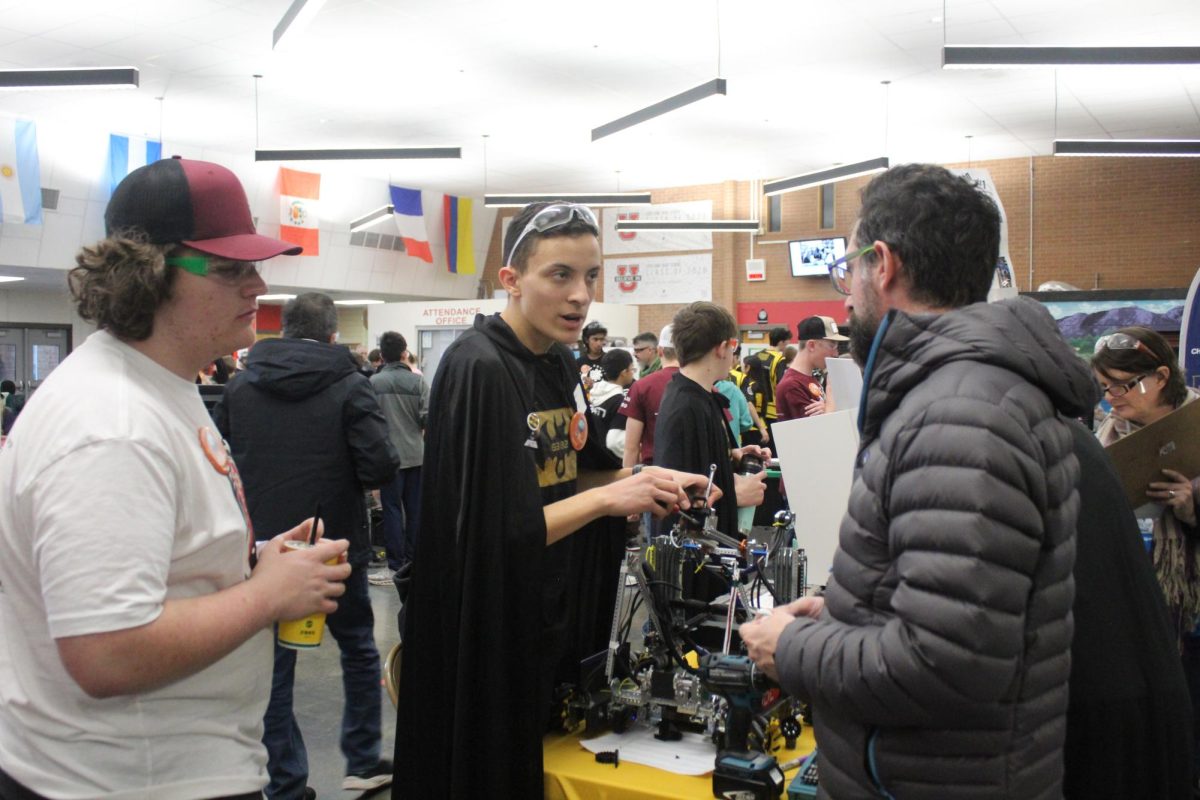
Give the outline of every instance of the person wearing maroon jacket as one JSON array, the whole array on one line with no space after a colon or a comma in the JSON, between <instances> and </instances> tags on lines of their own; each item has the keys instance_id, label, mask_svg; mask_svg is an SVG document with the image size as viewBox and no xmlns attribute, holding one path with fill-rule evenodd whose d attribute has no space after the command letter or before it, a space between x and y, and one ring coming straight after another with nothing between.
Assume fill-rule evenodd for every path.
<instances>
[{"instance_id":1,"label":"person wearing maroon jacket","mask_svg":"<svg viewBox=\"0 0 1200 800\"><path fill-rule=\"evenodd\" d=\"M672 338L672 326L669 324L663 328L659 337L658 350L662 365L661 369L635 382L630 388L625 399L620 406L619 413L627 418L623 466L631 467L637 464L653 464L654 436L658 412L664 392L673 375L680 370Z\"/></svg>"},{"instance_id":2,"label":"person wearing maroon jacket","mask_svg":"<svg viewBox=\"0 0 1200 800\"><path fill-rule=\"evenodd\" d=\"M799 349L797 355L788 367L776 388L776 402L779 421L808 417L825 413L824 391L812 373L817 369L825 370L827 358L837 356L838 341L847 341L848 337L840 334L832 318L821 316L813 316L801 321L797 326Z\"/></svg>"}]
</instances>

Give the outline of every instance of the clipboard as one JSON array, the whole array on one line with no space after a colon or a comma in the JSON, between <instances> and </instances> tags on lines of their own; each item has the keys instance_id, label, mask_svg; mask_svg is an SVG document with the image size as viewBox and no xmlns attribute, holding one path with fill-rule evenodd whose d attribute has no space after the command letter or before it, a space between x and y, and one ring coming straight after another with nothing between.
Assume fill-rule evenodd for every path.
<instances>
[{"instance_id":1,"label":"clipboard","mask_svg":"<svg viewBox=\"0 0 1200 800\"><path fill-rule=\"evenodd\" d=\"M1200 475L1200 400L1186 404L1159 420L1110 445L1106 449L1112 460L1131 505L1136 508L1150 501L1146 494L1149 482L1166 480L1161 470L1165 468L1175 470L1192 479Z\"/></svg>"}]
</instances>

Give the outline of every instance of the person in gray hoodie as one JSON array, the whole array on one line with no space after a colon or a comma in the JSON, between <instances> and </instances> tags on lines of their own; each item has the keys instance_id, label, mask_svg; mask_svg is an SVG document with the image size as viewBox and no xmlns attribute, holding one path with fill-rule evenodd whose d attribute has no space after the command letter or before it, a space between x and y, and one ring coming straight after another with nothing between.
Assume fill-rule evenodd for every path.
<instances>
[{"instance_id":1,"label":"person in gray hoodie","mask_svg":"<svg viewBox=\"0 0 1200 800\"><path fill-rule=\"evenodd\" d=\"M865 189L848 256L831 266L831 275L852 313L851 350L865 368L854 483L824 597L802 598L740 629L750 656L788 691L811 702L819 753L820 797L1061 798L1070 654L1079 466L1066 420L1089 412L1096 389L1085 365L1064 342L1047 310L1028 298L985 304L999 254L999 209L967 180L933 165L904 165L877 176Z\"/></svg>"}]
</instances>

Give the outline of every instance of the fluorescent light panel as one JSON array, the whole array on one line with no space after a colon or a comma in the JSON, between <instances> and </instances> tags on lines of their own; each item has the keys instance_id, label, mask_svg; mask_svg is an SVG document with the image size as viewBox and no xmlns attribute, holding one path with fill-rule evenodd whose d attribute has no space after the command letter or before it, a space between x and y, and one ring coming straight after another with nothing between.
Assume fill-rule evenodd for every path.
<instances>
[{"instance_id":1,"label":"fluorescent light panel","mask_svg":"<svg viewBox=\"0 0 1200 800\"><path fill-rule=\"evenodd\" d=\"M461 147L418 147L414 148L336 149L259 150L255 150L255 161L301 161L324 160L368 160L421 159L450 159L461 158Z\"/></svg>"},{"instance_id":2,"label":"fluorescent light panel","mask_svg":"<svg viewBox=\"0 0 1200 800\"><path fill-rule=\"evenodd\" d=\"M297 295L293 294L279 293L277 294L269 294L259 295L256 299L260 302L283 301L294 299Z\"/></svg>"},{"instance_id":3,"label":"fluorescent light panel","mask_svg":"<svg viewBox=\"0 0 1200 800\"><path fill-rule=\"evenodd\" d=\"M0 275L0 283L13 282L23 281L25 279L22 277L10 276L6 276Z\"/></svg>"},{"instance_id":4,"label":"fluorescent light panel","mask_svg":"<svg viewBox=\"0 0 1200 800\"><path fill-rule=\"evenodd\" d=\"M753 220L618 220L616 226L617 231L699 231L730 232L753 232L758 230L760 226L759 221Z\"/></svg>"},{"instance_id":5,"label":"fluorescent light panel","mask_svg":"<svg viewBox=\"0 0 1200 800\"><path fill-rule=\"evenodd\" d=\"M1200 47L1181 46L1091 47L998 45L944 45L943 50L943 69L1020 68L1083 66L1183 65L1200 64Z\"/></svg>"},{"instance_id":6,"label":"fluorescent light panel","mask_svg":"<svg viewBox=\"0 0 1200 800\"><path fill-rule=\"evenodd\" d=\"M578 193L562 193L541 195L537 194L497 194L485 195L484 202L485 206L498 207L521 207L531 203L544 202L566 201L589 206L612 206L645 205L651 204L651 194L647 192L643 193L631 193L592 194Z\"/></svg>"},{"instance_id":7,"label":"fluorescent light panel","mask_svg":"<svg viewBox=\"0 0 1200 800\"><path fill-rule=\"evenodd\" d=\"M394 206L389 204L381 207L355 220L350 223L350 232L353 233L366 229L392 217L394 213Z\"/></svg>"},{"instance_id":8,"label":"fluorescent light panel","mask_svg":"<svg viewBox=\"0 0 1200 800\"><path fill-rule=\"evenodd\" d=\"M273 31L273 38L272 49L278 48L285 35L290 34L294 35L306 27L324 4L326 0L294 0L276 26Z\"/></svg>"},{"instance_id":9,"label":"fluorescent light panel","mask_svg":"<svg viewBox=\"0 0 1200 800\"><path fill-rule=\"evenodd\" d=\"M139 84L139 70L134 67L115 67L109 68L16 69L8 70L0 70L0 89L41 89L64 88L76 89L89 88L137 88Z\"/></svg>"},{"instance_id":10,"label":"fluorescent light panel","mask_svg":"<svg viewBox=\"0 0 1200 800\"><path fill-rule=\"evenodd\" d=\"M386 301L375 299L360 298L362 299L335 300L334 305L351 306L361 306L378 304L382 304Z\"/></svg>"},{"instance_id":11,"label":"fluorescent light panel","mask_svg":"<svg viewBox=\"0 0 1200 800\"><path fill-rule=\"evenodd\" d=\"M708 82L593 129L591 136L592 142L599 139L714 95L726 95L726 80L721 77Z\"/></svg>"},{"instance_id":12,"label":"fluorescent light panel","mask_svg":"<svg viewBox=\"0 0 1200 800\"><path fill-rule=\"evenodd\" d=\"M1053 155L1058 156L1168 157L1200 157L1200 140L1116 140L1112 139L1094 140L1060 140L1054 142Z\"/></svg>"},{"instance_id":13,"label":"fluorescent light panel","mask_svg":"<svg viewBox=\"0 0 1200 800\"><path fill-rule=\"evenodd\" d=\"M764 183L763 188L764 195L769 196L848 179L889 169L889 160L886 156L851 164L847 164Z\"/></svg>"}]
</instances>

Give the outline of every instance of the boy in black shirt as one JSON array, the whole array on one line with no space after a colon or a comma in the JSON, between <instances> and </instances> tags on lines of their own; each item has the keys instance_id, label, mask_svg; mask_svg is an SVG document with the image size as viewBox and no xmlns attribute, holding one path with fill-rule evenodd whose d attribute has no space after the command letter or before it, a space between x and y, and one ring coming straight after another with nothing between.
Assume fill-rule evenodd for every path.
<instances>
[{"instance_id":1,"label":"boy in black shirt","mask_svg":"<svg viewBox=\"0 0 1200 800\"><path fill-rule=\"evenodd\" d=\"M737 511L738 506L757 506L763 501L765 471L750 476L736 475L734 471L744 453L770 459L770 451L751 445L736 450L726 411L729 402L713 389L713 383L728 376L738 344L736 322L727 310L712 303L700 301L685 307L676 314L672 324L675 348L681 368L668 385L659 409L655 441L655 461L667 468L708 475L711 464L716 466L714 485L722 491L724 498L713 501L719 531L735 538L738 534ZM667 518L660 527L665 531L675 520Z\"/></svg>"}]
</instances>

